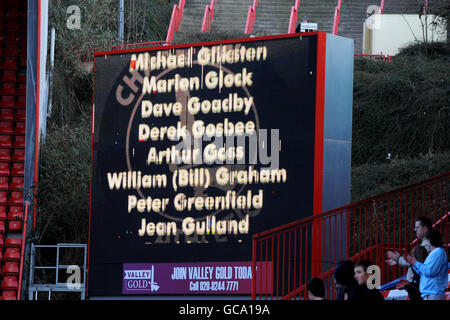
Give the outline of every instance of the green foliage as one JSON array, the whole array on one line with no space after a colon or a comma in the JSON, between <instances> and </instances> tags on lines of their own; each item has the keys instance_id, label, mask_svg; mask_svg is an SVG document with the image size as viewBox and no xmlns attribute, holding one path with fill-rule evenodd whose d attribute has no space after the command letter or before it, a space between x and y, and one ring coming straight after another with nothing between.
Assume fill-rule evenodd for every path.
<instances>
[{"instance_id":1,"label":"green foliage","mask_svg":"<svg viewBox=\"0 0 450 320\"><path fill-rule=\"evenodd\" d=\"M53 77L53 120L62 125L75 120L80 116L87 116L91 107L92 93L92 54L96 48L114 45L118 45L118 0L51 0L49 4L49 27L55 27L55 63ZM170 21L171 7L169 0L124 0L124 43L132 43L163 40ZM72 5L77 5L81 12L81 20L80 29L67 29L67 20L71 15L66 9Z\"/></svg>"},{"instance_id":2,"label":"green foliage","mask_svg":"<svg viewBox=\"0 0 450 320\"><path fill-rule=\"evenodd\" d=\"M352 202L363 200L379 194L387 192L403 186L417 182L449 171L450 169L450 152L444 152L439 154L423 155L413 158L407 158L403 159L395 158L383 163L373 164L364 164L352 167L352 179L351 194Z\"/></svg>"},{"instance_id":3,"label":"green foliage","mask_svg":"<svg viewBox=\"0 0 450 320\"><path fill-rule=\"evenodd\" d=\"M384 160L388 153L401 158L415 157L420 154L433 153L450 150L450 92L450 62L447 56L436 56L434 60L421 55L410 55L405 53L395 57L392 63L388 63L380 61L371 61L364 58L355 59L352 162L356 165L366 163L379 162ZM412 53L415 49L408 49Z\"/></svg>"},{"instance_id":4,"label":"green foliage","mask_svg":"<svg viewBox=\"0 0 450 320\"><path fill-rule=\"evenodd\" d=\"M40 160L38 193L37 197L38 209L37 215L38 219L37 223L39 239L43 244L64 243L87 243L88 237L90 163L91 151L91 124L89 119L82 119L77 126L72 127L66 126L49 128L46 143L42 145Z\"/></svg>"}]
</instances>

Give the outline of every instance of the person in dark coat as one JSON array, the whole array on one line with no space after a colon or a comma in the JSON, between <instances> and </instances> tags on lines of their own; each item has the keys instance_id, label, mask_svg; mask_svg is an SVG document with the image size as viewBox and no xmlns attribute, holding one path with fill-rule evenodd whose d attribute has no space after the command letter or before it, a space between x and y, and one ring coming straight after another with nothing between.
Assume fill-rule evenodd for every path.
<instances>
[{"instance_id":1,"label":"person in dark coat","mask_svg":"<svg viewBox=\"0 0 450 320\"><path fill-rule=\"evenodd\" d=\"M367 286L370 275L367 270L373 263L369 260L363 260L355 264L354 272L355 274L354 276L358 284L357 288L351 292L349 294L348 300L359 301L383 301L384 298L378 289L374 288L371 289Z\"/></svg>"},{"instance_id":2,"label":"person in dark coat","mask_svg":"<svg viewBox=\"0 0 450 320\"><path fill-rule=\"evenodd\" d=\"M356 289L357 283L354 277L354 269L355 263L349 259L344 261L340 261L337 266L334 273L334 281L336 282L337 300L347 300L349 295L352 291Z\"/></svg>"}]
</instances>

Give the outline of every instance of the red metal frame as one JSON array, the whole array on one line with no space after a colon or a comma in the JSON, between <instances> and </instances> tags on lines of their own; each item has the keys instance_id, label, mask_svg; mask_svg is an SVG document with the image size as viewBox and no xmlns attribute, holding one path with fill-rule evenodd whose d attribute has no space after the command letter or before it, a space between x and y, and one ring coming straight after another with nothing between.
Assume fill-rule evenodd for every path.
<instances>
[{"instance_id":1,"label":"red metal frame","mask_svg":"<svg viewBox=\"0 0 450 320\"><path fill-rule=\"evenodd\" d=\"M295 5L291 7L290 21L289 22L288 33L295 33L296 26L298 19L298 10L300 6L300 0L296 0L295 3Z\"/></svg>"},{"instance_id":2,"label":"red metal frame","mask_svg":"<svg viewBox=\"0 0 450 320\"><path fill-rule=\"evenodd\" d=\"M210 0L210 4L205 6L205 8L204 15L202 23L201 32L210 32L211 30L211 22L213 21L214 15L214 8L217 3L217 0Z\"/></svg>"},{"instance_id":3,"label":"red metal frame","mask_svg":"<svg viewBox=\"0 0 450 320\"><path fill-rule=\"evenodd\" d=\"M340 16L342 5L342 0L338 0L338 4L335 8L335 12L333 26L332 34L337 35L338 33L338 29L340 21Z\"/></svg>"},{"instance_id":4,"label":"red metal frame","mask_svg":"<svg viewBox=\"0 0 450 320\"><path fill-rule=\"evenodd\" d=\"M450 206L448 202L448 187L450 183L450 172L428 179L358 202L319 214L257 234L253 235L253 258L252 265L256 266L258 262L269 261L274 265L272 273L268 275L259 275L251 280L255 283L259 279L272 279L274 284L272 292L259 292L259 298L294 299L306 297L306 283L314 274L307 269L319 262L320 273L315 275L325 280L327 296L331 300L335 295L335 288L332 277L335 267L340 260L349 259L356 261L360 259L370 259L381 268L381 283L387 283L404 274L406 270L396 267L386 267L385 259L387 250L395 250L407 252L417 243L413 229L415 220L420 216L426 216L435 221L434 227L441 231L447 252L450 250ZM321 234L321 255L318 261L316 257L309 258L316 237L302 236L315 231L319 227ZM280 235L293 237L295 242L279 242ZM287 273L296 275L295 280L291 282L291 277ZM252 298L256 300L256 292L252 290ZM283 259L284 267L279 265L279 259ZM264 283L259 283L259 288L264 288ZM256 288L257 284L252 282L252 288ZM278 284L281 279L283 285Z\"/></svg>"},{"instance_id":5,"label":"red metal frame","mask_svg":"<svg viewBox=\"0 0 450 320\"><path fill-rule=\"evenodd\" d=\"M384 13L385 1L386 0L381 0L379 11L379 14L383 14Z\"/></svg>"},{"instance_id":6,"label":"red metal frame","mask_svg":"<svg viewBox=\"0 0 450 320\"><path fill-rule=\"evenodd\" d=\"M20 258L20 270L19 272L18 283L17 300L21 300L22 277L23 272L24 260L24 255L26 239L27 226L29 201L26 201L25 206L25 210L23 222L22 237L21 260Z\"/></svg>"},{"instance_id":7,"label":"red metal frame","mask_svg":"<svg viewBox=\"0 0 450 320\"><path fill-rule=\"evenodd\" d=\"M171 43L173 40L173 38L175 31L178 32L182 17L185 4L185 0L179 0L179 1L178 5L174 5L169 26L166 37L166 43Z\"/></svg>"},{"instance_id":8,"label":"red metal frame","mask_svg":"<svg viewBox=\"0 0 450 320\"><path fill-rule=\"evenodd\" d=\"M258 0L253 0L253 2L252 6L249 6L246 23L244 34L251 34L253 30L253 24L256 19L256 8L258 5Z\"/></svg>"}]
</instances>

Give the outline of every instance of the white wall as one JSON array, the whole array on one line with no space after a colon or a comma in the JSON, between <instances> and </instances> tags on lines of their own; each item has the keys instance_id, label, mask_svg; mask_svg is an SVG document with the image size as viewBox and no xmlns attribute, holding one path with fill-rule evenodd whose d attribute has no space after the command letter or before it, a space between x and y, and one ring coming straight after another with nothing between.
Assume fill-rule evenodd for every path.
<instances>
[{"instance_id":1,"label":"white wall","mask_svg":"<svg viewBox=\"0 0 450 320\"><path fill-rule=\"evenodd\" d=\"M421 19L425 28L425 15L421 18L417 15L407 14L403 15L397 14L374 14L366 19L364 24L363 47L363 54L370 54L396 55L400 48L407 46L417 41L424 42L423 29ZM428 15L427 21L428 27L428 42L439 41L446 41L447 37L447 28L445 22L437 27L439 28L434 28L431 24L434 18L434 15Z\"/></svg>"}]
</instances>

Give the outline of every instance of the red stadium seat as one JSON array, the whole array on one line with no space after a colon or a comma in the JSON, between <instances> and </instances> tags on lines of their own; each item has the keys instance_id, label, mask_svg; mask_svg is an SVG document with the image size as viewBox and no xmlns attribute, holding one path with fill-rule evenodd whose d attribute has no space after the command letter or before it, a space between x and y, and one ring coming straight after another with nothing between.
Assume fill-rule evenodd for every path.
<instances>
[{"instance_id":1,"label":"red stadium seat","mask_svg":"<svg viewBox=\"0 0 450 320\"><path fill-rule=\"evenodd\" d=\"M6 207L4 206L0 206L0 221L6 221Z\"/></svg>"},{"instance_id":2,"label":"red stadium seat","mask_svg":"<svg viewBox=\"0 0 450 320\"><path fill-rule=\"evenodd\" d=\"M20 95L26 95L26 83L19 83L19 85L16 91L17 94ZM24 57L19 58L22 59L24 59ZM26 62L25 65L26 67Z\"/></svg>"},{"instance_id":3,"label":"red stadium seat","mask_svg":"<svg viewBox=\"0 0 450 320\"><path fill-rule=\"evenodd\" d=\"M3 276L17 276L19 273L19 263L17 262L5 262L5 263L2 270Z\"/></svg>"},{"instance_id":4,"label":"red stadium seat","mask_svg":"<svg viewBox=\"0 0 450 320\"><path fill-rule=\"evenodd\" d=\"M10 186L10 190L15 191L22 191L24 188L24 178L22 177L13 177Z\"/></svg>"},{"instance_id":5,"label":"red stadium seat","mask_svg":"<svg viewBox=\"0 0 450 320\"><path fill-rule=\"evenodd\" d=\"M22 230L22 221L14 220L10 221L8 221L8 230L14 232L21 232Z\"/></svg>"},{"instance_id":6,"label":"red stadium seat","mask_svg":"<svg viewBox=\"0 0 450 320\"><path fill-rule=\"evenodd\" d=\"M25 154L25 150L23 149L14 149L12 159L13 162L24 162Z\"/></svg>"},{"instance_id":7,"label":"red stadium seat","mask_svg":"<svg viewBox=\"0 0 450 320\"><path fill-rule=\"evenodd\" d=\"M2 250L3 252L4 240L2 235L0 238L0 264L3 260L3 255Z\"/></svg>"},{"instance_id":8,"label":"red stadium seat","mask_svg":"<svg viewBox=\"0 0 450 320\"><path fill-rule=\"evenodd\" d=\"M9 7L5 8L5 16L11 18L18 18L20 17L19 13L19 9L17 6L16 8L17 2L16 0L8 0L8 6Z\"/></svg>"},{"instance_id":9,"label":"red stadium seat","mask_svg":"<svg viewBox=\"0 0 450 320\"><path fill-rule=\"evenodd\" d=\"M25 148L25 136L15 136L13 147L14 149L17 148Z\"/></svg>"},{"instance_id":10,"label":"red stadium seat","mask_svg":"<svg viewBox=\"0 0 450 320\"><path fill-rule=\"evenodd\" d=\"M7 20L6 29L6 30L10 31L14 31L19 30L21 29L19 24L19 20L17 19L9 19L11 20Z\"/></svg>"},{"instance_id":11,"label":"red stadium seat","mask_svg":"<svg viewBox=\"0 0 450 320\"><path fill-rule=\"evenodd\" d=\"M0 176L9 176L10 174L10 167L9 163L5 162L0 162Z\"/></svg>"},{"instance_id":12,"label":"red stadium seat","mask_svg":"<svg viewBox=\"0 0 450 320\"><path fill-rule=\"evenodd\" d=\"M16 122L15 124L16 126L14 130L14 135L25 135L26 131L25 122L21 121L22 122Z\"/></svg>"},{"instance_id":13,"label":"red stadium seat","mask_svg":"<svg viewBox=\"0 0 450 320\"><path fill-rule=\"evenodd\" d=\"M0 300L6 301L8 300L12 301L13 300L17 300L17 290L3 290L2 293L1 297L0 295Z\"/></svg>"},{"instance_id":14,"label":"red stadium seat","mask_svg":"<svg viewBox=\"0 0 450 320\"><path fill-rule=\"evenodd\" d=\"M4 70L2 74L1 81L6 82L16 82L17 78L16 76L16 72L13 70Z\"/></svg>"},{"instance_id":15,"label":"red stadium seat","mask_svg":"<svg viewBox=\"0 0 450 320\"><path fill-rule=\"evenodd\" d=\"M24 198L23 196L23 192L16 191L12 191L8 203L8 205L12 206L15 205L23 205Z\"/></svg>"},{"instance_id":16,"label":"red stadium seat","mask_svg":"<svg viewBox=\"0 0 450 320\"><path fill-rule=\"evenodd\" d=\"M8 219L9 220L23 220L23 207L21 206L11 206L10 208L9 206Z\"/></svg>"},{"instance_id":17,"label":"red stadium seat","mask_svg":"<svg viewBox=\"0 0 450 320\"><path fill-rule=\"evenodd\" d=\"M18 74L17 79L18 82L22 83L26 83L26 74Z\"/></svg>"},{"instance_id":18,"label":"red stadium seat","mask_svg":"<svg viewBox=\"0 0 450 320\"><path fill-rule=\"evenodd\" d=\"M11 248L7 248L4 255L4 261L20 261L20 250L19 248L15 248L9 247Z\"/></svg>"},{"instance_id":19,"label":"red stadium seat","mask_svg":"<svg viewBox=\"0 0 450 320\"><path fill-rule=\"evenodd\" d=\"M16 106L18 108L25 108L26 106L26 96L18 96Z\"/></svg>"},{"instance_id":20,"label":"red stadium seat","mask_svg":"<svg viewBox=\"0 0 450 320\"><path fill-rule=\"evenodd\" d=\"M26 117L26 110L24 109L16 109L16 113L15 118L16 121L25 121Z\"/></svg>"},{"instance_id":21,"label":"red stadium seat","mask_svg":"<svg viewBox=\"0 0 450 320\"><path fill-rule=\"evenodd\" d=\"M13 163L13 166L11 171L11 175L14 176L23 177L24 175L24 163L16 162L18 163Z\"/></svg>"},{"instance_id":22,"label":"red stadium seat","mask_svg":"<svg viewBox=\"0 0 450 320\"><path fill-rule=\"evenodd\" d=\"M0 191L0 205L7 205L8 198L7 197L8 192L4 191Z\"/></svg>"},{"instance_id":23,"label":"red stadium seat","mask_svg":"<svg viewBox=\"0 0 450 320\"><path fill-rule=\"evenodd\" d=\"M15 83L3 83L3 87L0 90L0 95L15 95L16 91L15 87Z\"/></svg>"},{"instance_id":24,"label":"red stadium seat","mask_svg":"<svg viewBox=\"0 0 450 320\"><path fill-rule=\"evenodd\" d=\"M9 289L13 289L17 290L18 286L18 284L17 277L13 276L5 276L1 284L1 288L2 290Z\"/></svg>"},{"instance_id":25,"label":"red stadium seat","mask_svg":"<svg viewBox=\"0 0 450 320\"><path fill-rule=\"evenodd\" d=\"M12 143L11 136L7 135L0 135L0 148L10 148L12 147Z\"/></svg>"},{"instance_id":26,"label":"red stadium seat","mask_svg":"<svg viewBox=\"0 0 450 320\"><path fill-rule=\"evenodd\" d=\"M0 191L8 191L9 189L9 177L7 176L0 176Z\"/></svg>"},{"instance_id":27,"label":"red stadium seat","mask_svg":"<svg viewBox=\"0 0 450 320\"><path fill-rule=\"evenodd\" d=\"M12 122L4 121L0 121L0 134L13 134L13 129Z\"/></svg>"},{"instance_id":28,"label":"red stadium seat","mask_svg":"<svg viewBox=\"0 0 450 320\"><path fill-rule=\"evenodd\" d=\"M14 119L14 113L12 108L6 107L0 107L0 120L7 121L13 121Z\"/></svg>"},{"instance_id":29,"label":"red stadium seat","mask_svg":"<svg viewBox=\"0 0 450 320\"><path fill-rule=\"evenodd\" d=\"M6 45L5 49L3 53L6 56L11 56L15 57L18 56L19 52L17 46L15 45Z\"/></svg>"},{"instance_id":30,"label":"red stadium seat","mask_svg":"<svg viewBox=\"0 0 450 320\"><path fill-rule=\"evenodd\" d=\"M1 100L0 101L0 106L7 107L14 107L15 105L15 101L14 96L2 96ZM11 71L9 70L5 70L4 72Z\"/></svg>"},{"instance_id":31,"label":"red stadium seat","mask_svg":"<svg viewBox=\"0 0 450 320\"><path fill-rule=\"evenodd\" d=\"M20 238L9 238L5 240L5 244L6 248L10 248L11 247L15 248L19 248L20 250L22 242Z\"/></svg>"},{"instance_id":32,"label":"red stadium seat","mask_svg":"<svg viewBox=\"0 0 450 320\"><path fill-rule=\"evenodd\" d=\"M11 160L11 153L9 149L0 149L0 162L10 162Z\"/></svg>"},{"instance_id":33,"label":"red stadium seat","mask_svg":"<svg viewBox=\"0 0 450 320\"><path fill-rule=\"evenodd\" d=\"M0 221L0 233L3 238L3 234L4 235L6 230L5 227L5 223L4 221Z\"/></svg>"},{"instance_id":34,"label":"red stadium seat","mask_svg":"<svg viewBox=\"0 0 450 320\"><path fill-rule=\"evenodd\" d=\"M5 57L3 62L1 66L2 66L3 69L8 69L13 70L17 69L17 58L13 57Z\"/></svg>"}]
</instances>

